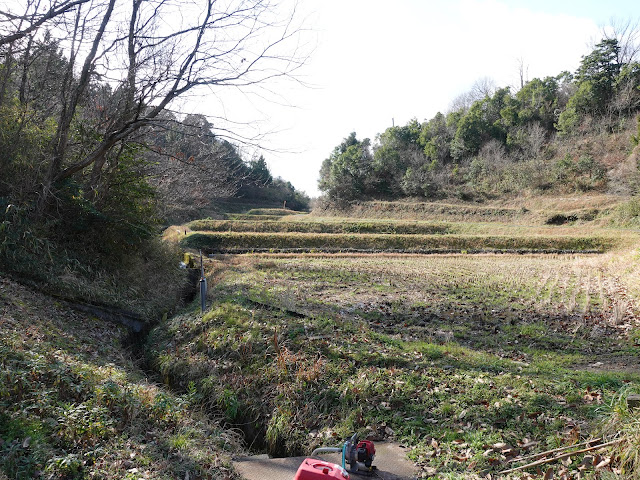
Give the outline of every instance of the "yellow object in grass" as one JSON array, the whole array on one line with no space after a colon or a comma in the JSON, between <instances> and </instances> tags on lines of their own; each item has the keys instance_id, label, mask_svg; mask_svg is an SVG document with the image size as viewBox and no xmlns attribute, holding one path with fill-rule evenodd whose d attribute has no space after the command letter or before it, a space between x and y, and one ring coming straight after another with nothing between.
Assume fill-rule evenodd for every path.
<instances>
[{"instance_id":1,"label":"yellow object in grass","mask_svg":"<svg viewBox=\"0 0 640 480\"><path fill-rule=\"evenodd\" d=\"M195 268L195 262L192 254L187 252L185 252L183 256L183 262L186 266L188 268Z\"/></svg>"}]
</instances>

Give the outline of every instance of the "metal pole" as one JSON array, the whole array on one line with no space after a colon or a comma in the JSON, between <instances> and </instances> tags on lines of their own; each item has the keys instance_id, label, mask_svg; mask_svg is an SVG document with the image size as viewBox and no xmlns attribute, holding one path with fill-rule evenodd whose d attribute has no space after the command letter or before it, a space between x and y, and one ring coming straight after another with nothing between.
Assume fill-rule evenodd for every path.
<instances>
[{"instance_id":1,"label":"metal pole","mask_svg":"<svg viewBox=\"0 0 640 480\"><path fill-rule=\"evenodd\" d=\"M200 284L201 312L203 313L206 309L206 303L207 283L204 272L203 261L202 251L200 249L201 277L199 282Z\"/></svg>"}]
</instances>

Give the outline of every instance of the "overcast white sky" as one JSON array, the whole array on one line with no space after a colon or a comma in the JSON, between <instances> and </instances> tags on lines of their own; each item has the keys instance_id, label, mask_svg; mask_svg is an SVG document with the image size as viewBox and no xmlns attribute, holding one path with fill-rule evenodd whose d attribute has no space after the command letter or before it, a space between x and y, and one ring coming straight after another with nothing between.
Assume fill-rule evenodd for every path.
<instances>
[{"instance_id":1,"label":"overcast white sky","mask_svg":"<svg viewBox=\"0 0 640 480\"><path fill-rule=\"evenodd\" d=\"M439 111L446 111L454 98L469 89L478 78L491 77L499 86L518 85L518 59L522 59L528 70L528 79L557 74L564 70L574 71L594 41L598 42L600 29L614 19L637 19L639 13L635 0L395 0L302 0L316 49L302 73L302 79L314 88L305 88L289 84L282 93L287 102L296 107L285 107L270 103L258 105L260 111L251 113L256 119L262 118L261 129L279 131L267 137L264 146L279 152L265 151L264 155L273 174L284 178L311 196L318 196L317 179L321 163L349 132L355 131L360 139L368 137L372 139L392 124L403 125L413 117L421 121L431 118Z\"/></svg>"}]
</instances>

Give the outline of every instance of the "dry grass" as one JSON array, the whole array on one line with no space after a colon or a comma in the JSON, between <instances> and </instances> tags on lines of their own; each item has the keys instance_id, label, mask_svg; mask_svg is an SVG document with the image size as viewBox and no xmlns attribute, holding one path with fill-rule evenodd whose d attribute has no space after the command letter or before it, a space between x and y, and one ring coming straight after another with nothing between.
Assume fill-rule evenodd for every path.
<instances>
[{"instance_id":1,"label":"dry grass","mask_svg":"<svg viewBox=\"0 0 640 480\"><path fill-rule=\"evenodd\" d=\"M490 251L533 252L602 252L618 246L613 238L594 236L547 236L537 235L529 236L507 235L396 235L374 234L336 234L225 232L201 232L188 235L179 242L184 247L211 253L222 252L234 252L238 253L277 250L338 252L343 251L361 251L378 252L391 251L411 253L441 253L458 251L475 253Z\"/></svg>"},{"instance_id":2,"label":"dry grass","mask_svg":"<svg viewBox=\"0 0 640 480\"><path fill-rule=\"evenodd\" d=\"M593 209L603 210L612 208L628 199L628 196L624 196L601 194L582 194L584 195L548 196L540 196L524 197L516 199L500 200L493 202L489 202L490 205L503 206L513 208L525 208L532 211L541 212L571 211Z\"/></svg>"},{"instance_id":3,"label":"dry grass","mask_svg":"<svg viewBox=\"0 0 640 480\"><path fill-rule=\"evenodd\" d=\"M299 218L303 221L312 220L316 217L347 217L354 218L435 221L515 223L528 225L543 224L547 219L556 214L570 213L575 214L580 218L585 215L590 218L595 214L606 212L627 201L629 197L624 195L594 194L590 195L536 196L526 196L488 201L481 204L465 202L454 203L450 202L399 201L393 202L372 201L368 202L357 202L342 210L315 210L306 218Z\"/></svg>"},{"instance_id":4,"label":"dry grass","mask_svg":"<svg viewBox=\"0 0 640 480\"><path fill-rule=\"evenodd\" d=\"M232 478L227 453L239 449L238 436L202 414L189 394L179 395L149 381L123 344L125 333L122 328L78 313L58 302L0 277L0 468L12 479L52 478L61 479L98 478L107 480L136 479L198 478L203 479Z\"/></svg>"},{"instance_id":5,"label":"dry grass","mask_svg":"<svg viewBox=\"0 0 640 480\"><path fill-rule=\"evenodd\" d=\"M327 209L318 211L314 210L311 215L328 216L348 216L354 218L407 220L439 220L446 219L450 221L496 221L501 222L508 221L518 218L529 218L529 214L521 209L498 206L489 206L466 203L457 203L410 201L368 201L364 202L354 202L342 210Z\"/></svg>"}]
</instances>

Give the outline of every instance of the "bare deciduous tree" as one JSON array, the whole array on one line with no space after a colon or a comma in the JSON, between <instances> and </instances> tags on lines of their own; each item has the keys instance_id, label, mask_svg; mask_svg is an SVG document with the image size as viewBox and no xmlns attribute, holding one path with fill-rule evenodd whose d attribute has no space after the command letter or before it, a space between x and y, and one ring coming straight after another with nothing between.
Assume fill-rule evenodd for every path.
<instances>
[{"instance_id":1,"label":"bare deciduous tree","mask_svg":"<svg viewBox=\"0 0 640 480\"><path fill-rule=\"evenodd\" d=\"M617 40L619 49L618 54L617 63L621 65L627 65L637 61L640 54L640 22L637 18L636 20L628 19L624 20L612 18L609 27L601 27L601 37L605 40Z\"/></svg>"},{"instance_id":2,"label":"bare deciduous tree","mask_svg":"<svg viewBox=\"0 0 640 480\"><path fill-rule=\"evenodd\" d=\"M68 0L54 1L43 7L41 0L30 0L24 3L24 8L23 12L6 10L0 10L0 17L4 17L0 31L0 46L7 44L11 44L27 36L42 26L62 16L79 5L89 2L91 0Z\"/></svg>"},{"instance_id":3,"label":"bare deciduous tree","mask_svg":"<svg viewBox=\"0 0 640 480\"><path fill-rule=\"evenodd\" d=\"M108 171L119 162L126 143L135 140L151 126L162 121L161 113L178 99L196 92L217 95L224 89L241 89L262 88L272 80L291 76L305 61L300 42L301 27L297 23L295 3L284 17L276 4L268 0L194 0L188 3L177 0L61 0L50 2L38 0L22 0L14 3L10 9L0 11L0 52L8 71L17 69L16 52L27 58L32 57L35 40L47 35L60 47L68 61L57 92L52 92L51 103L55 103L56 133L47 150L47 163L39 195L39 206L44 209L55 194L57 184L71 177L81 176L87 189L97 195ZM26 108L33 99L25 96L20 99ZM81 143L77 138L79 130L84 135ZM30 62L22 60L21 64L27 69Z\"/></svg>"},{"instance_id":4,"label":"bare deciduous tree","mask_svg":"<svg viewBox=\"0 0 640 480\"><path fill-rule=\"evenodd\" d=\"M494 79L487 77L482 77L475 81L470 90L459 95L453 100L450 106L450 111L464 110L468 110L474 102L489 97L493 96L497 89L497 85Z\"/></svg>"},{"instance_id":5,"label":"bare deciduous tree","mask_svg":"<svg viewBox=\"0 0 640 480\"><path fill-rule=\"evenodd\" d=\"M520 89L524 88L524 85L529 81L528 77L528 73L529 67L525 62L523 57L518 57L517 61L519 80L520 83L519 86Z\"/></svg>"},{"instance_id":6,"label":"bare deciduous tree","mask_svg":"<svg viewBox=\"0 0 640 480\"><path fill-rule=\"evenodd\" d=\"M227 141L218 139L211 132L212 126L203 115L189 115L181 122L176 120L172 121L169 114L167 121L153 128L147 145L145 173L156 190L163 216L170 218L180 215L197 213L201 209L210 205L212 199L232 197L239 188L239 182L246 173L247 168L238 154L236 148Z\"/></svg>"}]
</instances>

